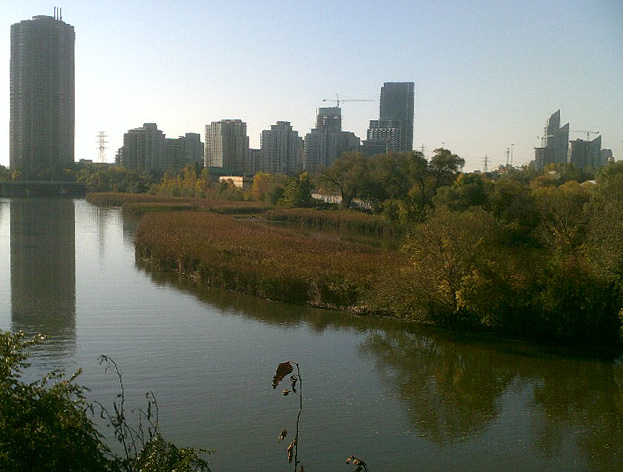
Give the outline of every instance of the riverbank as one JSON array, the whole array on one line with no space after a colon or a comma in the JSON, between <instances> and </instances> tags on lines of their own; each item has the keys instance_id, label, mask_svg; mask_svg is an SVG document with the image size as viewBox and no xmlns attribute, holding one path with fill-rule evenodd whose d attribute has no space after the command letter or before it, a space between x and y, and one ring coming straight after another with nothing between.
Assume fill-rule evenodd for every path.
<instances>
[{"instance_id":1,"label":"riverbank","mask_svg":"<svg viewBox=\"0 0 623 472\"><path fill-rule=\"evenodd\" d=\"M592 346L621 346L622 294L616 278L597 264L609 241L596 232L590 233L579 253L544 244L550 223L544 220L521 245L507 224L482 208L473 208L460 212L438 207L423 223L415 223L394 247L402 250L381 249L346 241L340 232L356 226L359 233L377 234L382 225L371 215L354 212L350 221L338 211L282 209L251 202L212 202L208 200L165 199L161 202L129 201L123 204L124 211L143 216L136 237L136 257L155 269L178 273L201 284L233 290L272 300L357 313L385 315L465 331L488 331L506 337L536 340L541 343ZM285 222L289 226L273 225L268 221ZM328 227L338 231L337 235L324 231Z\"/></svg>"},{"instance_id":2,"label":"riverbank","mask_svg":"<svg viewBox=\"0 0 623 472\"><path fill-rule=\"evenodd\" d=\"M406 263L401 253L375 248L365 245L318 237L310 237L291 229L277 226L269 226L253 220L238 220L226 215L209 212L177 212L173 213L153 213L144 215L136 232L136 257L159 270L174 271L205 285L233 290L268 299L316 307L336 309L357 313L389 314L388 307L379 302L378 289L391 271Z\"/></svg>"}]
</instances>

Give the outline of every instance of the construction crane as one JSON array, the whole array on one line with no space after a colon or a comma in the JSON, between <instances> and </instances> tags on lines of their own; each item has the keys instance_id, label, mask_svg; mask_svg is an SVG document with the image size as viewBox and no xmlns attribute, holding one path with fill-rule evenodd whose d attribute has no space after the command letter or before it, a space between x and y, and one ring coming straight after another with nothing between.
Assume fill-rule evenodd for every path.
<instances>
[{"instance_id":1,"label":"construction crane","mask_svg":"<svg viewBox=\"0 0 623 472\"><path fill-rule=\"evenodd\" d=\"M598 131L577 130L572 130L569 132L580 133L586 133L586 137L587 141L590 141L590 134L600 134L600 132Z\"/></svg>"},{"instance_id":2,"label":"construction crane","mask_svg":"<svg viewBox=\"0 0 623 472\"><path fill-rule=\"evenodd\" d=\"M336 99L322 99L323 102L336 102L336 106L339 107L340 103L347 102L371 102L375 100L367 99L341 99L337 93L336 95Z\"/></svg>"}]
</instances>

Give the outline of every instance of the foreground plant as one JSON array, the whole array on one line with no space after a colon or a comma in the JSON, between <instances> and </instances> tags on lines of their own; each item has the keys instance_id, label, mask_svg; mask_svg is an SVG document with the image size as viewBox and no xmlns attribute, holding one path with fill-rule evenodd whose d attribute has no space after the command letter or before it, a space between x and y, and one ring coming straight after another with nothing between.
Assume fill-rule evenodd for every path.
<instances>
[{"instance_id":1,"label":"foreground plant","mask_svg":"<svg viewBox=\"0 0 623 472\"><path fill-rule=\"evenodd\" d=\"M287 361L278 364L272 383L273 389L276 389L279 384L286 376L290 376L290 389L282 389L282 395L287 396L291 394L298 396L299 400L299 407L296 419L296 428L294 437L287 448L288 462L294 464L294 472L304 472L304 467L298 459L298 446L300 427L300 422L303 406L302 380L298 363ZM288 433L286 429L282 429L278 442L284 441ZM291 375L294 370L296 366L296 374Z\"/></svg>"},{"instance_id":2,"label":"foreground plant","mask_svg":"<svg viewBox=\"0 0 623 472\"><path fill-rule=\"evenodd\" d=\"M125 390L121 371L115 361L106 355L100 355L100 363L105 365L107 370L114 371L119 384L120 392L116 397L120 400L113 402L112 412L100 402L95 402L100 411L100 417L107 422L107 426L113 428L115 438L122 445L125 457L118 460L123 471L128 472L140 471L145 472L175 471L180 472L209 472L208 463L199 455L210 453L206 450L195 448L179 448L171 442L164 439L159 428L158 416L159 410L156 398L153 392L146 392L147 410L138 409L138 425L134 426L128 422L125 404Z\"/></svg>"},{"instance_id":3,"label":"foreground plant","mask_svg":"<svg viewBox=\"0 0 623 472\"><path fill-rule=\"evenodd\" d=\"M13 471L98 471L118 471L118 463L105 444L90 417L92 409L86 398L87 388L74 383L80 371L69 378L61 371L54 371L31 383L24 383L21 378L23 371L30 365L27 361L29 350L45 338L39 335L27 341L23 332L15 333L0 331L0 470Z\"/></svg>"},{"instance_id":4,"label":"foreground plant","mask_svg":"<svg viewBox=\"0 0 623 472\"><path fill-rule=\"evenodd\" d=\"M294 464L293 472L304 472L304 467L298 459L298 451L301 415L303 410L303 401L302 380L298 363L291 361L287 361L279 364L273 377L272 383L273 389L276 389L286 376L290 376L290 388L286 388L282 390L282 395L285 396L293 395L298 396L299 404L295 425L295 436L289 444L287 448L288 463ZM366 462L352 455L346 459L346 463L357 467L352 472L368 472ZM282 442L288 436L288 431L284 428L281 432L278 439L278 443Z\"/></svg>"},{"instance_id":5,"label":"foreground plant","mask_svg":"<svg viewBox=\"0 0 623 472\"><path fill-rule=\"evenodd\" d=\"M175 471L180 472L209 472L208 463L199 455L207 451L191 448L179 448L162 437L157 423L158 407L153 393L147 393L147 411L139 410L139 426L132 426L128 421L125 406L125 394L120 370L112 359L102 355L101 361L116 372L122 390L110 413L100 402L90 403L85 396L89 390L75 382L81 371L68 378L59 370L44 375L42 379L31 383L22 382L22 372L30 365L27 361L30 349L43 340L43 335L27 340L23 332L13 333L0 330L0 470L16 472L34 471L145 472ZM97 408L114 431L115 437L123 446L124 458L112 453L92 419Z\"/></svg>"}]
</instances>

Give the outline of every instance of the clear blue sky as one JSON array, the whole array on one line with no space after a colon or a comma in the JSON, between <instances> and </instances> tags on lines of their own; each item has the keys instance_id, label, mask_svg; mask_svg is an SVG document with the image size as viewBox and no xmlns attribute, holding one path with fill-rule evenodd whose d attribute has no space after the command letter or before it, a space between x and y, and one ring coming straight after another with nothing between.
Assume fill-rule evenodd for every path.
<instances>
[{"instance_id":1,"label":"clear blue sky","mask_svg":"<svg viewBox=\"0 0 623 472\"><path fill-rule=\"evenodd\" d=\"M76 33L76 159L98 159L97 132L108 133L107 161L112 161L126 131L153 121L170 137L204 130L205 124L225 118L239 118L247 122L251 147L259 147L260 132L279 120L290 121L301 136L314 126L316 108L333 105L321 99L334 97L371 99L375 102L347 102L342 105L343 127L364 139L369 120L378 118L378 102L381 85L387 81L413 81L416 85L414 144L426 147L426 154L443 145L466 159L466 170L482 168L484 155L489 155L491 167L506 163L506 148L513 148L514 165L530 162L548 116L560 108L563 122L569 122L572 130L600 130L604 147L612 149L618 161L623 159L623 0L527 0L335 1L106 0L0 0L0 110L0 164L8 165L10 25L39 14L53 15L54 6L62 7L64 21L74 26ZM572 140L586 135L571 133Z\"/></svg>"}]
</instances>

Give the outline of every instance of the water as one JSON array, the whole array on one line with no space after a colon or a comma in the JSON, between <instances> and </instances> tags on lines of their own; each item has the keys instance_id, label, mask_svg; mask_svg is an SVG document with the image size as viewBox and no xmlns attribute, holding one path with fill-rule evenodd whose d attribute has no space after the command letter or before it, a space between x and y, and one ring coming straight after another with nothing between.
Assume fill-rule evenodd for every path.
<instances>
[{"instance_id":1,"label":"water","mask_svg":"<svg viewBox=\"0 0 623 472\"><path fill-rule=\"evenodd\" d=\"M292 435L299 399L283 396L270 385L277 363L293 359L301 366L304 400L299 455L307 471L352 470L344 461L352 454L365 459L371 471L540 471L623 470L623 362L568 355L524 344L445 335L395 321L359 317L280 304L216 290L202 289L176 277L150 273L135 264L133 242L134 221L125 220L118 209L100 209L80 200L0 199L0 328L47 333L51 338L34 353L30 379L57 367L72 373L82 366L81 383L91 388L90 398L110 405L119 391L115 376L98 363L100 353L112 357L122 369L128 403L133 410L145 406L145 393L152 390L158 399L160 423L166 437L181 445L192 445L216 451L208 458L214 472L241 470L293 470L287 463L285 445L276 441L284 426Z\"/></svg>"}]
</instances>

